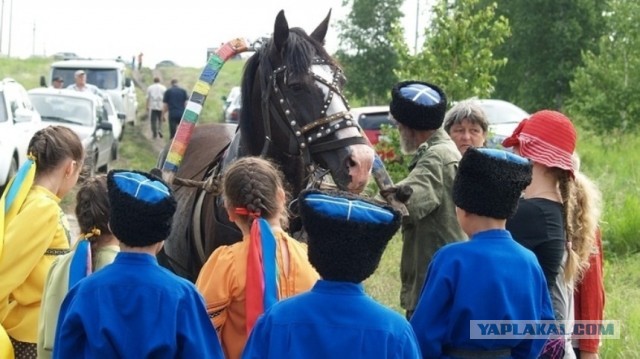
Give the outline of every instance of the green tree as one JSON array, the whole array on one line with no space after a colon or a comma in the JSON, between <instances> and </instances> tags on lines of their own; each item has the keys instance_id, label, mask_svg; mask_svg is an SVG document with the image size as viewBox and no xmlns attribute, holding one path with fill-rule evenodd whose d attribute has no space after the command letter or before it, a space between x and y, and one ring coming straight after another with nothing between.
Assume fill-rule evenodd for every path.
<instances>
[{"instance_id":1,"label":"green tree","mask_svg":"<svg viewBox=\"0 0 640 359\"><path fill-rule=\"evenodd\" d=\"M488 97L492 94L496 80L495 72L506 63L506 59L495 57L493 52L496 47L503 43L510 34L509 24L507 18L496 15L496 4L490 4L483 7L479 6L479 0L442 0L433 7L433 20L430 27L425 32L426 38L422 51L415 56L407 58L405 64L397 71L400 78L422 80L433 83L442 87L450 101L460 100L473 96Z\"/></svg>"},{"instance_id":2,"label":"green tree","mask_svg":"<svg viewBox=\"0 0 640 359\"><path fill-rule=\"evenodd\" d=\"M603 34L603 23L602 14L606 2L590 0L536 0L524 1L502 0L483 0L483 3L498 2L498 13L507 17L511 25L512 37L496 50L496 55L508 58L508 63L498 72L495 97L511 101L531 112L544 108L561 109L570 91L569 84L575 70L581 63L581 52L585 50L596 51L597 39Z\"/></svg>"},{"instance_id":3,"label":"green tree","mask_svg":"<svg viewBox=\"0 0 640 359\"><path fill-rule=\"evenodd\" d=\"M583 59L584 65L576 70L575 77L571 84L572 97L568 100L567 111L574 120L589 129L609 133L615 130L637 130L640 126L640 104L637 100L640 89L640 3L636 0L610 0L611 11L606 13L607 25L607 32L598 42L598 52L587 51L583 53Z\"/></svg>"},{"instance_id":4,"label":"green tree","mask_svg":"<svg viewBox=\"0 0 640 359\"><path fill-rule=\"evenodd\" d=\"M403 30L400 24L402 13L400 9L403 0L343 0L343 6L351 6L351 11L346 19L338 22L339 36L340 45L336 55L343 67L348 80L345 91L349 97L353 97L366 105L388 104L390 88L398 81L393 69L399 67L400 60L408 51L403 39Z\"/></svg>"}]
</instances>

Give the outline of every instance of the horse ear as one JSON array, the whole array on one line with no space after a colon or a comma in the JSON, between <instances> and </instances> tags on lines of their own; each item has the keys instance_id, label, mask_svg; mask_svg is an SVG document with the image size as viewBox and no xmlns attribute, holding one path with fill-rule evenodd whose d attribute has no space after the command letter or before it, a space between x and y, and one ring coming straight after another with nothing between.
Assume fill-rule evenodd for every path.
<instances>
[{"instance_id":1,"label":"horse ear","mask_svg":"<svg viewBox=\"0 0 640 359\"><path fill-rule=\"evenodd\" d=\"M324 44L324 40L327 33L328 29L329 20L331 15L331 10L330 8L329 12L325 18L311 34L310 37L322 44Z\"/></svg>"},{"instance_id":2,"label":"horse ear","mask_svg":"<svg viewBox=\"0 0 640 359\"><path fill-rule=\"evenodd\" d=\"M284 10L281 10L278 14L275 21L273 39L276 49L280 52L284 44L288 40L289 32L289 27L288 23L284 14Z\"/></svg>"}]
</instances>

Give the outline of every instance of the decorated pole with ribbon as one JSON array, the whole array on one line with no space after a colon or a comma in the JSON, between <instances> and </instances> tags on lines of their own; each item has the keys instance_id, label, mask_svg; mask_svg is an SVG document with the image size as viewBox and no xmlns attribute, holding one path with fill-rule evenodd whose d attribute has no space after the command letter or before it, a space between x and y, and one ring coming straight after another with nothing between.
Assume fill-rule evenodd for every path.
<instances>
[{"instance_id":1,"label":"decorated pole with ribbon","mask_svg":"<svg viewBox=\"0 0 640 359\"><path fill-rule=\"evenodd\" d=\"M249 50L253 47L244 39L236 38L226 43L210 56L195 85L188 101L166 157L162 170L162 177L166 182L171 184L182 161L206 99L210 89L224 63L238 54Z\"/></svg>"}]
</instances>

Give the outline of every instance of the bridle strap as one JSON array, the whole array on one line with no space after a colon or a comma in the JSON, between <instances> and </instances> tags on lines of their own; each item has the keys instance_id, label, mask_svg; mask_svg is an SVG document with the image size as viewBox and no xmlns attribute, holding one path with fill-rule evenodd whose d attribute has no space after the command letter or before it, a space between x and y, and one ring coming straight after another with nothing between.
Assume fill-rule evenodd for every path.
<instances>
[{"instance_id":1,"label":"bridle strap","mask_svg":"<svg viewBox=\"0 0 640 359\"><path fill-rule=\"evenodd\" d=\"M322 143L315 144L314 146L310 146L309 152L313 155L314 154L322 152L330 151L347 146L359 144L367 144L366 140L362 137L349 137L340 139L327 141Z\"/></svg>"},{"instance_id":2,"label":"bridle strap","mask_svg":"<svg viewBox=\"0 0 640 359\"><path fill-rule=\"evenodd\" d=\"M293 135L288 147L289 156L303 156L306 167L313 167L311 156L318 153L329 151L355 144L366 144L366 139L361 136L337 139L316 143L320 140L344 128L358 126L348 111L348 104L343 95L336 86L340 72L335 72L331 83L324 78L309 70L315 81L320 83L328 88L328 94L323 106L322 115L329 108L334 94L338 94L347 107L347 111L341 111L318 119L306 125L300 127L292 112L292 106L284 95L278 83L279 75L284 75L283 81L287 81L286 66L281 66L273 70L267 81L262 81L262 96L261 103L264 120L265 142L260 156L267 156L271 143L271 119L273 118L279 127L285 131L290 131ZM314 61L313 65L324 65L323 61Z\"/></svg>"}]
</instances>

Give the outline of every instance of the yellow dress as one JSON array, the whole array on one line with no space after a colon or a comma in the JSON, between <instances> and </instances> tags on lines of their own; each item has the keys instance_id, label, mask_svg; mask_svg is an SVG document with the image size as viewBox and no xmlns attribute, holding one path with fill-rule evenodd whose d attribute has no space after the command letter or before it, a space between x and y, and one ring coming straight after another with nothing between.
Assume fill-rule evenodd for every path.
<instances>
[{"instance_id":1,"label":"yellow dress","mask_svg":"<svg viewBox=\"0 0 640 359\"><path fill-rule=\"evenodd\" d=\"M50 267L56 257L69 251L70 232L67 220L59 205L60 199L44 187L33 186L16 215L5 226L3 249L0 259L0 318L3 327L11 338L22 342L37 343L38 318L45 279Z\"/></svg>"}]
</instances>

